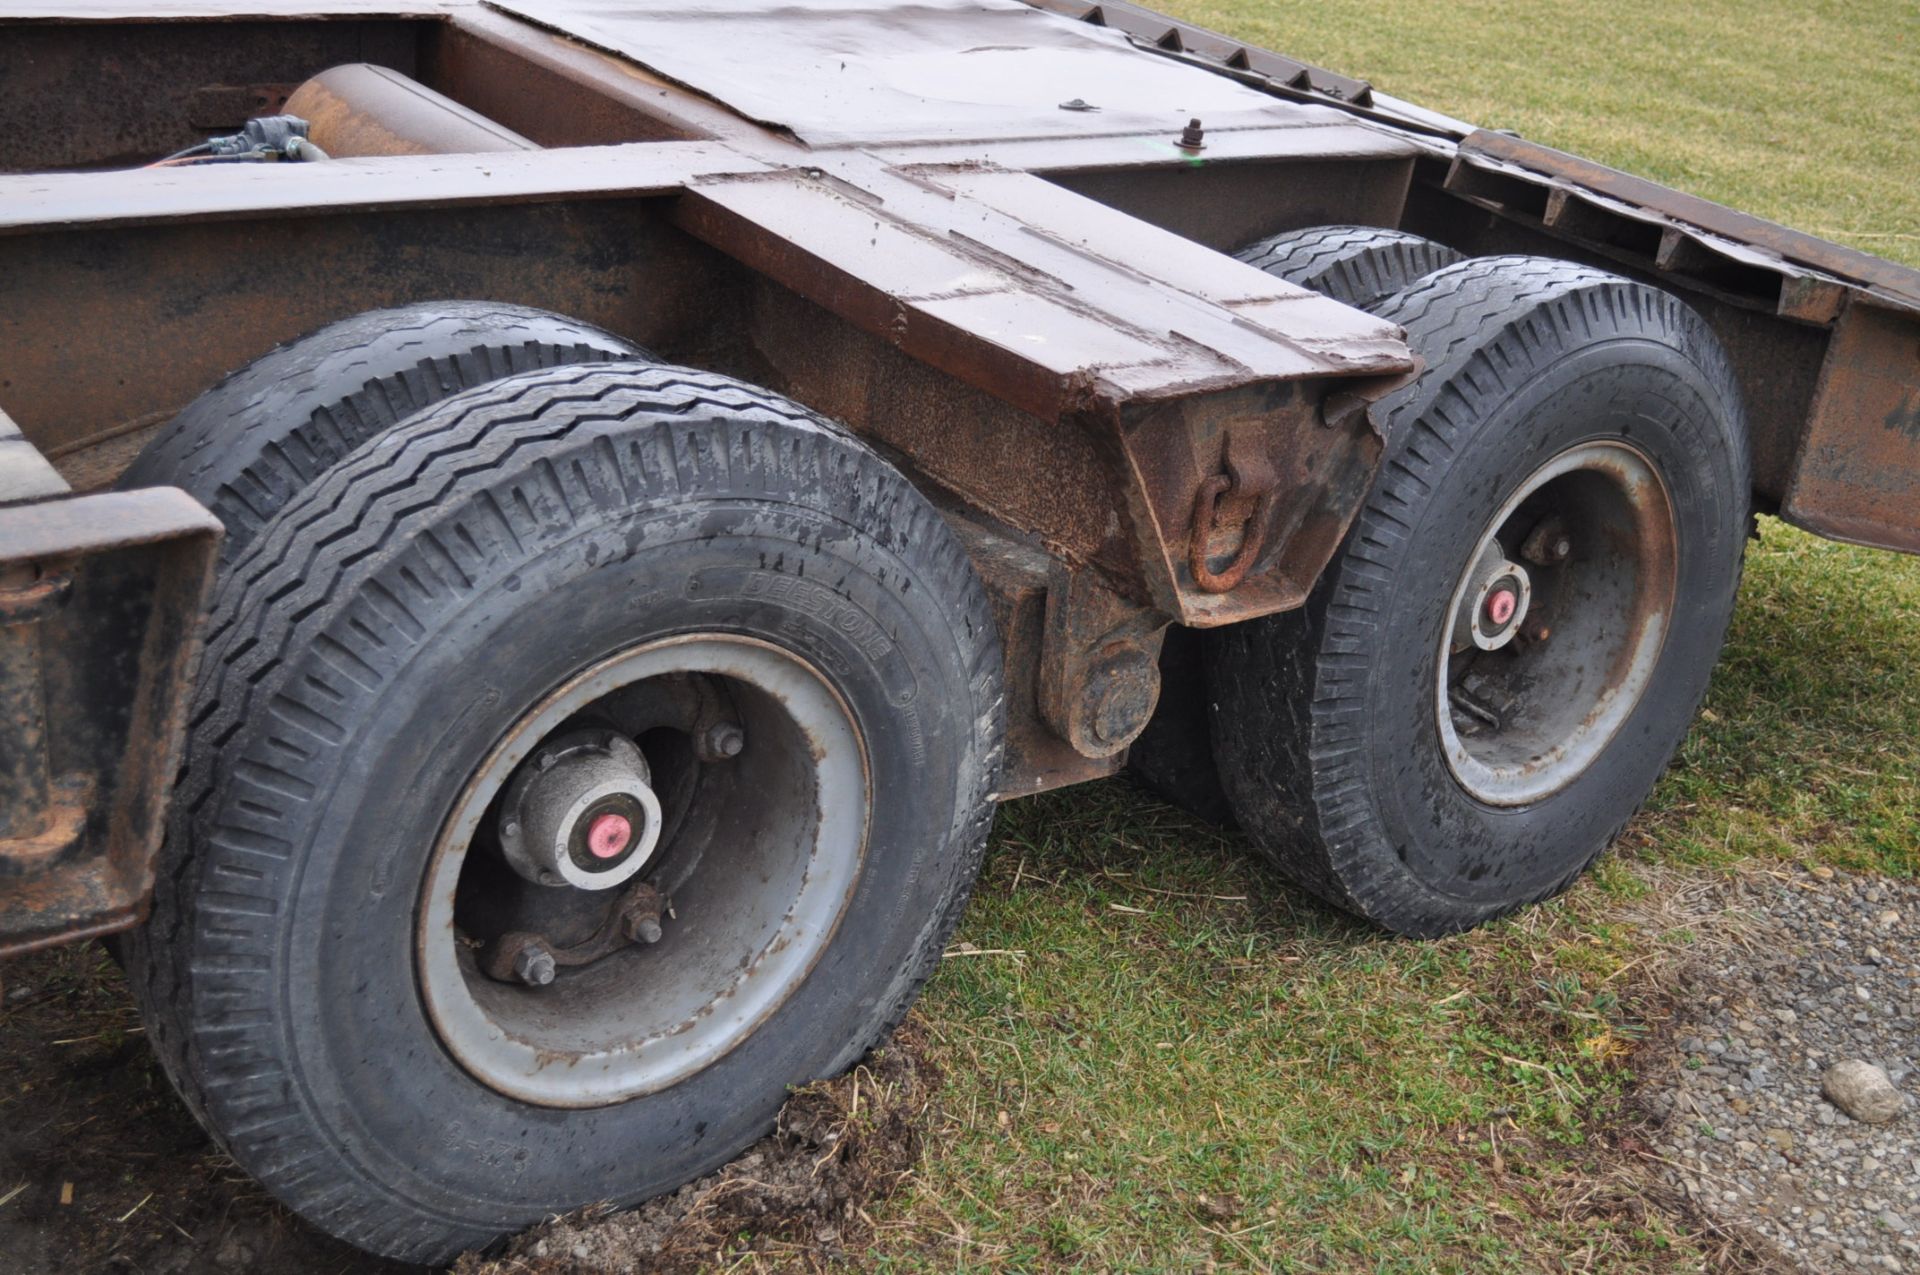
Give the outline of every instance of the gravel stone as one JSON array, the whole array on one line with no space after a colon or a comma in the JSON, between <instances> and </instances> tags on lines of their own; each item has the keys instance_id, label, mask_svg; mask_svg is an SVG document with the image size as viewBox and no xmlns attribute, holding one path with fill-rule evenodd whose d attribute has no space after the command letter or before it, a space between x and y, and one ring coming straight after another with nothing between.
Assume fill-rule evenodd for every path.
<instances>
[{"instance_id":1,"label":"gravel stone","mask_svg":"<svg viewBox=\"0 0 1920 1275\"><path fill-rule=\"evenodd\" d=\"M1906 1104L1905 1096L1896 1088L1885 1070L1862 1060L1854 1059L1837 1063L1825 1072L1821 1088L1827 1098L1856 1120L1877 1124L1889 1122L1900 1115Z\"/></svg>"},{"instance_id":2,"label":"gravel stone","mask_svg":"<svg viewBox=\"0 0 1920 1275\"><path fill-rule=\"evenodd\" d=\"M1636 1060L1643 1109L1658 1123L1653 1139L1669 1173L1715 1221L1755 1230L1811 1271L1850 1270L1920 1272L1920 1240L1908 1223L1920 1216L1920 1117L1869 1119L1892 1104L1891 1117L1910 1107L1920 1047L1920 883L1858 876L1822 866L1802 872L1755 874L1714 887L1733 941L1702 944L1705 954L1661 1039ZM1849 1107L1864 1075L1881 1104Z\"/></svg>"}]
</instances>

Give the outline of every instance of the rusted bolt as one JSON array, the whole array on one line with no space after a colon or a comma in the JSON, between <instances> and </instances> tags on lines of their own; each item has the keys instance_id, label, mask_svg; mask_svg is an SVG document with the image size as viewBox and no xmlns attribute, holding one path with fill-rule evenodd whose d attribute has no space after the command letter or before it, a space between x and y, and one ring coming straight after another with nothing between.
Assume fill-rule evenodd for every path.
<instances>
[{"instance_id":1,"label":"rusted bolt","mask_svg":"<svg viewBox=\"0 0 1920 1275\"><path fill-rule=\"evenodd\" d=\"M556 963L552 952L543 945L529 944L521 949L515 957L512 968L515 977L528 987L541 987L552 983L556 975Z\"/></svg>"},{"instance_id":2,"label":"rusted bolt","mask_svg":"<svg viewBox=\"0 0 1920 1275\"><path fill-rule=\"evenodd\" d=\"M1205 148L1204 133L1201 120L1197 118L1191 118L1176 143L1181 149L1191 152L1197 152Z\"/></svg>"},{"instance_id":3,"label":"rusted bolt","mask_svg":"<svg viewBox=\"0 0 1920 1275\"><path fill-rule=\"evenodd\" d=\"M659 942L663 936L663 930L657 917L646 913L630 913L623 920L623 932L630 942L650 945Z\"/></svg>"},{"instance_id":4,"label":"rusted bolt","mask_svg":"<svg viewBox=\"0 0 1920 1275\"><path fill-rule=\"evenodd\" d=\"M704 760L723 760L738 756L744 748L745 740L744 731L737 724L729 722L719 722L710 727L704 736L702 753Z\"/></svg>"},{"instance_id":5,"label":"rusted bolt","mask_svg":"<svg viewBox=\"0 0 1920 1275\"><path fill-rule=\"evenodd\" d=\"M1536 565L1547 566L1562 563L1570 558L1574 545L1560 518L1553 517L1538 525L1526 538L1521 547L1521 557Z\"/></svg>"}]
</instances>

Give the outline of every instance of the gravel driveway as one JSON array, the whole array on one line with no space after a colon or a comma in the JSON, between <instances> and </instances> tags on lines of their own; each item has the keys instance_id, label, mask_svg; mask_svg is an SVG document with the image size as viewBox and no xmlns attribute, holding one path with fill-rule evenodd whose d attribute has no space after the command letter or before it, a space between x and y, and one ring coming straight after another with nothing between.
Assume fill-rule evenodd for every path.
<instances>
[{"instance_id":1,"label":"gravel driveway","mask_svg":"<svg viewBox=\"0 0 1920 1275\"><path fill-rule=\"evenodd\" d=\"M1920 1046L1920 884L1838 873L1822 867L1748 876L1718 888L1728 930L1706 946L1703 966L1683 991L1670 1036L1676 1049L1665 1063L1642 1064L1643 1098L1661 1123L1655 1146L1683 1188L1717 1221L1752 1227L1813 1271L1920 1271L1920 1105L1914 1101ZM1863 1062L1880 1068L1901 1096L1881 1095L1893 1117L1881 1124L1854 1119L1823 1093L1823 1081L1838 1063Z\"/></svg>"}]
</instances>

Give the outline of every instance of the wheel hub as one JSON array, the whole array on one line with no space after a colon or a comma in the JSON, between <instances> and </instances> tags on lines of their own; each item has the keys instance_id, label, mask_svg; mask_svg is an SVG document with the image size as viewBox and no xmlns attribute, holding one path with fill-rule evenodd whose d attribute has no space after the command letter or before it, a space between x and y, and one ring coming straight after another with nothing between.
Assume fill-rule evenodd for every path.
<instances>
[{"instance_id":1,"label":"wheel hub","mask_svg":"<svg viewBox=\"0 0 1920 1275\"><path fill-rule=\"evenodd\" d=\"M450 811L428 869L416 940L423 1000L440 1041L472 1076L497 1091L543 1107L591 1107L659 1090L709 1065L737 1046L797 991L825 950L853 896L865 854L870 798L865 738L842 697L810 663L762 641L722 633L670 638L608 657L556 690L510 725Z\"/></svg>"},{"instance_id":2,"label":"wheel hub","mask_svg":"<svg viewBox=\"0 0 1920 1275\"><path fill-rule=\"evenodd\" d=\"M1436 706L1441 746L1454 779L1472 796L1492 806L1517 806L1539 800L1571 784L1594 762L1637 705L1660 654L1675 596L1677 547L1672 505L1657 472L1643 454L1622 440L1582 443L1547 462L1524 480L1490 520L1455 590L1438 659Z\"/></svg>"},{"instance_id":3,"label":"wheel hub","mask_svg":"<svg viewBox=\"0 0 1920 1275\"><path fill-rule=\"evenodd\" d=\"M1472 583L1462 596L1455 622L1455 650L1462 650L1460 634L1476 648L1487 651L1499 650L1513 639L1524 621L1532 596L1532 578L1523 566L1508 560L1497 539L1484 548L1470 576Z\"/></svg>"},{"instance_id":4,"label":"wheel hub","mask_svg":"<svg viewBox=\"0 0 1920 1275\"><path fill-rule=\"evenodd\" d=\"M506 789L498 829L501 848L508 863L525 879L546 886L602 891L619 886L643 869L659 841L662 811L644 755L633 741L610 729L587 729L568 733L541 746L518 770Z\"/></svg>"}]
</instances>

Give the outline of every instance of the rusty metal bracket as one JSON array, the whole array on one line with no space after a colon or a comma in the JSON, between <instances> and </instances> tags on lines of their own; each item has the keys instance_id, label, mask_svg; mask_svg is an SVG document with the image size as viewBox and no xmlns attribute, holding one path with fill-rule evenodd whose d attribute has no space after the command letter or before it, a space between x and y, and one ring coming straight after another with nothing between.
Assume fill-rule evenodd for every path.
<instances>
[{"instance_id":1,"label":"rusty metal bracket","mask_svg":"<svg viewBox=\"0 0 1920 1275\"><path fill-rule=\"evenodd\" d=\"M138 921L147 903L166 799L174 776L201 611L217 551L221 524L182 491L164 489L96 494L0 507L0 956L126 928Z\"/></svg>"},{"instance_id":2,"label":"rusty metal bracket","mask_svg":"<svg viewBox=\"0 0 1920 1275\"><path fill-rule=\"evenodd\" d=\"M1111 592L1087 571L1076 571L1057 565L1048 586L1039 683L1039 705L1044 722L1082 756L1095 759L1117 755L1128 747L1149 722L1160 695L1159 650L1169 618Z\"/></svg>"},{"instance_id":3,"label":"rusty metal bracket","mask_svg":"<svg viewBox=\"0 0 1920 1275\"><path fill-rule=\"evenodd\" d=\"M1210 593L1225 593L1236 587L1259 559L1275 509L1278 483L1271 459L1241 431L1227 434L1223 458L1224 473L1205 479L1196 491L1189 548L1189 565L1198 588ZM1210 567L1214 541L1236 525L1241 528L1238 546L1228 564L1217 572Z\"/></svg>"},{"instance_id":4,"label":"rusty metal bracket","mask_svg":"<svg viewBox=\"0 0 1920 1275\"><path fill-rule=\"evenodd\" d=\"M53 614L71 590L71 575L45 564L16 563L0 565L0 875L23 875L47 867L77 843L84 833L92 781L83 774L54 779L48 740L48 708L42 621Z\"/></svg>"}]
</instances>

